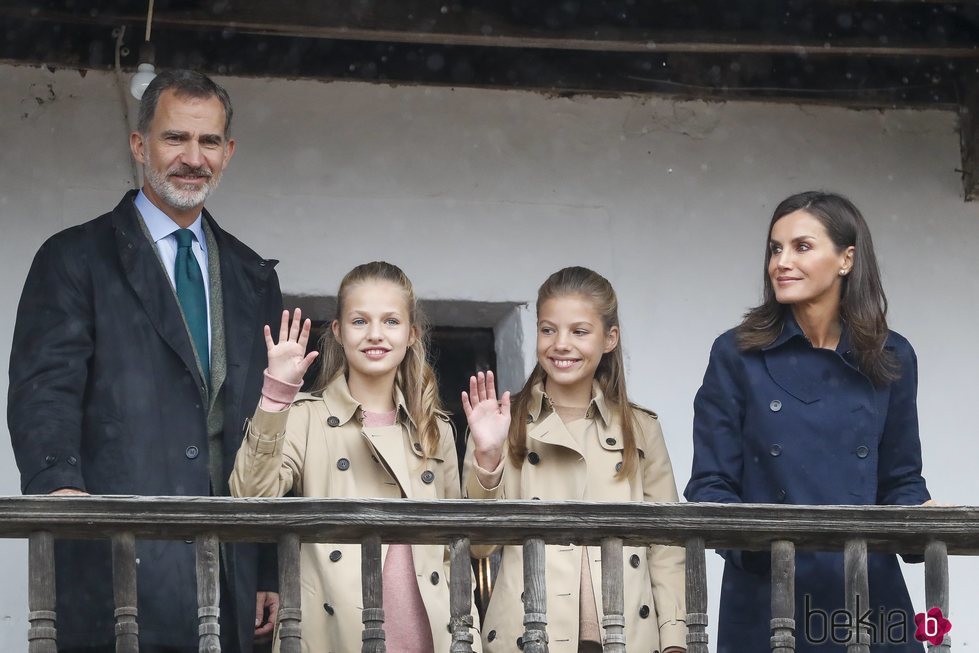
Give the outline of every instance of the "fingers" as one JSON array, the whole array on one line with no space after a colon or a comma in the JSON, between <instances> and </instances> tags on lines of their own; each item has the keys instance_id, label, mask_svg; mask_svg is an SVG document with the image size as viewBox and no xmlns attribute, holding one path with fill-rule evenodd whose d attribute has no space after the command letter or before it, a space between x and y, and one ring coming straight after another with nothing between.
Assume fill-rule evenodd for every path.
<instances>
[{"instance_id":1,"label":"fingers","mask_svg":"<svg viewBox=\"0 0 979 653\"><path fill-rule=\"evenodd\" d=\"M289 331L289 341L298 341L301 323L301 310L297 307L294 311L292 320Z\"/></svg>"},{"instance_id":2,"label":"fingers","mask_svg":"<svg viewBox=\"0 0 979 653\"><path fill-rule=\"evenodd\" d=\"M500 403L501 408L501 412L505 415L510 415L510 392L506 391L503 395L502 399Z\"/></svg>"},{"instance_id":3,"label":"fingers","mask_svg":"<svg viewBox=\"0 0 979 653\"><path fill-rule=\"evenodd\" d=\"M266 592L257 592L256 596L255 613L255 619L256 635L259 627L263 624L266 598Z\"/></svg>"},{"instance_id":4,"label":"fingers","mask_svg":"<svg viewBox=\"0 0 979 653\"><path fill-rule=\"evenodd\" d=\"M467 392L463 391L461 394L461 401L463 408L467 421L471 421L472 414L472 410Z\"/></svg>"},{"instance_id":5,"label":"fingers","mask_svg":"<svg viewBox=\"0 0 979 653\"><path fill-rule=\"evenodd\" d=\"M473 407L477 404L479 400L478 395L478 381L476 376L471 376L470 379L469 396L471 404Z\"/></svg>"},{"instance_id":6,"label":"fingers","mask_svg":"<svg viewBox=\"0 0 979 653\"><path fill-rule=\"evenodd\" d=\"M298 343L304 351L306 350L311 329L311 320L307 318L302 324L302 328L298 336ZM297 314L300 312L297 308Z\"/></svg>"},{"instance_id":7,"label":"fingers","mask_svg":"<svg viewBox=\"0 0 979 653\"><path fill-rule=\"evenodd\" d=\"M266 342L267 350L271 350L275 344L271 336L271 330L269 325L265 325L263 330L264 334L265 342Z\"/></svg>"},{"instance_id":8,"label":"fingers","mask_svg":"<svg viewBox=\"0 0 979 653\"><path fill-rule=\"evenodd\" d=\"M316 350L308 353L303 360L299 364L298 366L303 375L307 371L319 354Z\"/></svg>"},{"instance_id":9,"label":"fingers","mask_svg":"<svg viewBox=\"0 0 979 653\"><path fill-rule=\"evenodd\" d=\"M487 399L494 401L497 401L494 379L494 375L492 371L486 371L486 383Z\"/></svg>"},{"instance_id":10,"label":"fingers","mask_svg":"<svg viewBox=\"0 0 979 653\"><path fill-rule=\"evenodd\" d=\"M487 400L486 379L486 375L481 371L477 373L477 382L478 400L481 402Z\"/></svg>"},{"instance_id":11,"label":"fingers","mask_svg":"<svg viewBox=\"0 0 979 653\"><path fill-rule=\"evenodd\" d=\"M280 323L280 329L278 341L280 343L285 341L288 339L289 321L289 311L284 309L283 311Z\"/></svg>"}]
</instances>

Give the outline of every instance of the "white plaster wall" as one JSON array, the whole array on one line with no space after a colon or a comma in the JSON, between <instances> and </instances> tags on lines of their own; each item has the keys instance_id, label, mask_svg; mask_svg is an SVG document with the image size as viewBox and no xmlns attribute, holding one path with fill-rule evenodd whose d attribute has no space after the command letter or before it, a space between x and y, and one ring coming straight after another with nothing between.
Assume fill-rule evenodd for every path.
<instances>
[{"instance_id":1,"label":"white plaster wall","mask_svg":"<svg viewBox=\"0 0 979 653\"><path fill-rule=\"evenodd\" d=\"M526 92L222 78L235 101L238 152L210 206L223 225L266 256L277 258L284 292L331 296L342 274L356 263L384 257L405 267L422 298L533 303L535 290L548 273L568 264L587 265L610 277L620 296L631 396L660 413L681 490L690 474L692 399L699 385L711 342L759 298L765 226L774 204L792 192L818 186L846 193L866 212L883 266L892 326L915 343L920 363L919 407L926 476L933 494L944 502L975 504L971 467L979 452L972 407L979 396L979 346L974 326L979 320L979 206L961 201L957 123L954 113L935 111L855 111L829 107L742 103L675 102L659 98L559 98ZM108 211L132 183L126 125L113 76L0 65L0 261L0 360L8 357L16 303L34 252L48 234ZM0 546L5 592L0 593L0 649L26 651L26 544L2 541ZM960 646L979 641L979 626L970 619L979 607L979 567L973 559L951 560L953 641ZM532 309L503 319L499 337L524 348L524 372L532 364L533 336L518 337L516 326L533 327ZM0 426L0 494L17 494L19 480L5 429ZM905 569L918 607L923 603L922 566ZM712 619L715 623L721 560L711 554ZM6 378L0 381L0 406L5 407ZM520 373L511 369L505 378L513 384Z\"/></svg>"}]
</instances>

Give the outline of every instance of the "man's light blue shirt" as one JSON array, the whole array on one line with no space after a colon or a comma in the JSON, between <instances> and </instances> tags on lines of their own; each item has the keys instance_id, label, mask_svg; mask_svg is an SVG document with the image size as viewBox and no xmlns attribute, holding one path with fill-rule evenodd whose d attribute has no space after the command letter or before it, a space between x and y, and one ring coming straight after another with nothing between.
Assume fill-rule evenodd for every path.
<instances>
[{"instance_id":1,"label":"man's light blue shirt","mask_svg":"<svg viewBox=\"0 0 979 653\"><path fill-rule=\"evenodd\" d=\"M171 284L175 288L174 267L178 248L175 233L181 227L152 203L140 189L134 201L135 205L158 251ZM202 217L200 213L188 229L194 234L195 240L191 247L193 253L202 271L207 306L208 328L208 347L211 342L210 295L207 246L203 231Z\"/></svg>"}]
</instances>

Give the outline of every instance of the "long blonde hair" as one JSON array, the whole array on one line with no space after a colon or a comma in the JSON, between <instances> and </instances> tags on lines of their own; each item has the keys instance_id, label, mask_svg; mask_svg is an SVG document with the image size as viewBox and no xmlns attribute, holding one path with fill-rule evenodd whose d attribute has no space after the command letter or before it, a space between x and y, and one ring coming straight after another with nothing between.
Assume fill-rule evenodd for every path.
<instances>
[{"instance_id":1,"label":"long blonde hair","mask_svg":"<svg viewBox=\"0 0 979 653\"><path fill-rule=\"evenodd\" d=\"M584 298L589 301L600 316L606 335L612 327L619 327L617 297L610 283L602 275L583 267L568 267L552 274L539 288L536 308L538 315L543 304L550 299L571 296ZM636 422L626 390L621 338L613 351L603 354L594 376L612 411L619 419L622 431L623 447L623 467L616 475L620 478L632 478L637 468L638 452L636 441ZM511 424L508 436L510 462L517 467L521 466L527 454L527 433L526 422L533 386L546 380L546 374L538 362L524 386L513 400Z\"/></svg>"},{"instance_id":2,"label":"long blonde hair","mask_svg":"<svg viewBox=\"0 0 979 653\"><path fill-rule=\"evenodd\" d=\"M346 274L341 282L337 296L336 320L342 319L346 297L352 287L370 281L385 281L393 283L403 290L408 311L409 326L414 330L415 338L398 368L395 383L405 397L409 414L417 428L418 435L425 456L434 456L438 449L439 434L437 414L442 411L435 374L427 359L428 330L424 316L419 307L411 282L401 269L382 260L358 265ZM321 341L321 369L312 392L320 395L337 376L348 373L347 360L340 342L334 336L331 330L327 330Z\"/></svg>"}]
</instances>

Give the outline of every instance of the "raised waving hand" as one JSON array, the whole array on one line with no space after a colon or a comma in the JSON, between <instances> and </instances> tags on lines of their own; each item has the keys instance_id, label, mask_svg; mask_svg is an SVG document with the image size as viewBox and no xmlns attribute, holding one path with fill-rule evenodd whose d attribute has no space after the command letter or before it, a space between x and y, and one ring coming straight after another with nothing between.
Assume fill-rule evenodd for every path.
<instances>
[{"instance_id":1,"label":"raised waving hand","mask_svg":"<svg viewBox=\"0 0 979 653\"><path fill-rule=\"evenodd\" d=\"M488 471L495 469L500 462L503 445L507 437L511 421L510 408L510 392L505 392L499 402L497 399L493 371L471 376L469 393L462 391L462 404L469 426L471 436L473 441L475 461L482 468Z\"/></svg>"},{"instance_id":2,"label":"raised waving hand","mask_svg":"<svg viewBox=\"0 0 979 653\"><path fill-rule=\"evenodd\" d=\"M318 355L318 351L306 352L312 322L308 318L303 322L301 318L301 310L296 307L290 324L289 310L283 311L280 327L278 344L272 340L270 325L265 325L264 334L268 352L268 370L270 375L279 380L294 384L302 382L304 374Z\"/></svg>"}]
</instances>

